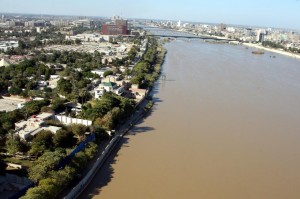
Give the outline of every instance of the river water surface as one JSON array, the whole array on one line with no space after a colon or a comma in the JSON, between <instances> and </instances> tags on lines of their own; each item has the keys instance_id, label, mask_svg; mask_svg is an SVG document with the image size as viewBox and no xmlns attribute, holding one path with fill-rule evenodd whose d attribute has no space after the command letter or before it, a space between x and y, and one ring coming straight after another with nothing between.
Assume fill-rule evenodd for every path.
<instances>
[{"instance_id":1,"label":"river water surface","mask_svg":"<svg viewBox=\"0 0 300 199\"><path fill-rule=\"evenodd\" d=\"M234 46L223 44L209 44L199 40L186 41L182 40L177 40L165 45L168 51L163 69L166 76L166 81L160 80L157 86L156 103L153 113L133 130L136 134L127 136L127 141L118 152L111 165L106 165L83 194L82 198L92 197L98 199L112 199L116 198L137 199L184 199L188 198L215 199L300 199L300 61L295 59L267 52L263 55L251 55L251 49L247 49L243 46Z\"/></svg>"}]
</instances>

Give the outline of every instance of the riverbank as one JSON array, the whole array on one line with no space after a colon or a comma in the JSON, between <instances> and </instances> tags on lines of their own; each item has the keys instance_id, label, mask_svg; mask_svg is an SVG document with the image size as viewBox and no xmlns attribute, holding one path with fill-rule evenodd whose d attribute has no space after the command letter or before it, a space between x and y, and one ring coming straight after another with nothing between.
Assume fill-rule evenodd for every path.
<instances>
[{"instance_id":1,"label":"riverbank","mask_svg":"<svg viewBox=\"0 0 300 199\"><path fill-rule=\"evenodd\" d=\"M294 58L300 59L300 55L289 52L282 50L274 49L265 47L258 44L248 43L241 43L244 45L248 47L251 47L267 51L283 55L288 56Z\"/></svg>"},{"instance_id":2,"label":"riverbank","mask_svg":"<svg viewBox=\"0 0 300 199\"><path fill-rule=\"evenodd\" d=\"M111 156L111 153L122 139L131 129L136 124L143 118L145 117L150 110L153 104L152 99L153 92L151 91L146 94L146 95L141 101L136 108L136 110L132 116L122 125L117 129L116 128L116 133L112 139L101 153L98 153L98 156L94 158L94 164L90 170L83 178L64 198L69 199L67 198L73 199L78 198L81 194L88 186L91 182L99 170L103 165L107 159L107 158ZM165 54L166 54L166 50L159 41L158 45L155 64L154 65L154 73L160 74L161 70L161 67L164 62ZM151 88L155 82L160 77L155 75L154 74L155 79L151 83Z\"/></svg>"},{"instance_id":3,"label":"riverbank","mask_svg":"<svg viewBox=\"0 0 300 199\"><path fill-rule=\"evenodd\" d=\"M102 168L81 198L105 199L118 198L141 198L145 199L160 198L170 198L174 199L189 198L229 199L236 198L270 198L274 199L291 198L300 198L300 192L296 189L300 184L298 168L300 159L297 155L300 147L299 131L300 95L299 90L300 70L299 66L300 60L281 56L271 59L266 55L254 58L250 49L246 52L244 46L240 47L229 45L213 45L197 40L186 42L176 40L165 45L168 50L162 72L168 75L167 81L160 80L155 90L155 111L124 138L125 143Z\"/></svg>"}]
</instances>

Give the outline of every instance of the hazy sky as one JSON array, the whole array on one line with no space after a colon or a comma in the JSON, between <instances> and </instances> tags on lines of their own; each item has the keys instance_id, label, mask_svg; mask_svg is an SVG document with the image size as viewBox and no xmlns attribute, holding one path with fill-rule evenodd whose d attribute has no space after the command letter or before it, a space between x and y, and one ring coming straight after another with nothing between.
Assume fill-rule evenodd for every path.
<instances>
[{"instance_id":1,"label":"hazy sky","mask_svg":"<svg viewBox=\"0 0 300 199\"><path fill-rule=\"evenodd\" d=\"M253 25L272 27L278 27L300 29L300 0L213 0L124 0L0 0L0 12L15 13L49 14L68 15L99 16L108 16L118 15L127 18L167 19L173 20L219 23L249 25Z\"/></svg>"}]
</instances>

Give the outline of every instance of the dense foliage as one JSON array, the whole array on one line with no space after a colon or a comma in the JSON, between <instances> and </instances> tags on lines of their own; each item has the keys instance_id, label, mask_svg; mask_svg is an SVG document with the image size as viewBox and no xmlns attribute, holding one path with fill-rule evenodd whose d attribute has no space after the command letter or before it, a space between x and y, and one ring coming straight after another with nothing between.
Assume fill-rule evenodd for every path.
<instances>
[{"instance_id":1,"label":"dense foliage","mask_svg":"<svg viewBox=\"0 0 300 199\"><path fill-rule=\"evenodd\" d=\"M99 100L95 100L91 103L85 105L81 114L81 117L88 119L93 120L95 125L101 126L107 129L112 129L116 127L119 122L120 122L133 113L135 104L134 101L120 96L118 96L112 93L105 93Z\"/></svg>"},{"instance_id":2,"label":"dense foliage","mask_svg":"<svg viewBox=\"0 0 300 199\"><path fill-rule=\"evenodd\" d=\"M273 48L278 48L285 49L285 47L281 44L276 42L268 41L264 41L263 40L262 45L265 46Z\"/></svg>"}]
</instances>

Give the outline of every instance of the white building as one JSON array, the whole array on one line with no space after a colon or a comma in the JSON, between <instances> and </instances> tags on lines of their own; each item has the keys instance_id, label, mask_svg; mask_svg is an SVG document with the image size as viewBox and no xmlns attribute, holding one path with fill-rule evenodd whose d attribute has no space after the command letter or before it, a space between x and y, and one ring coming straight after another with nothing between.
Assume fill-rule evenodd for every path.
<instances>
[{"instance_id":1,"label":"white building","mask_svg":"<svg viewBox=\"0 0 300 199\"><path fill-rule=\"evenodd\" d=\"M66 36L66 39L69 40L74 40L78 39L82 41L89 42L98 42L102 41L102 37L100 37L100 34L78 34L74 36Z\"/></svg>"},{"instance_id":2,"label":"white building","mask_svg":"<svg viewBox=\"0 0 300 199\"><path fill-rule=\"evenodd\" d=\"M105 83L101 83L95 90L95 98L97 99L101 97L105 92L113 92L114 90L118 88L116 83L112 82L103 82Z\"/></svg>"},{"instance_id":3,"label":"white building","mask_svg":"<svg viewBox=\"0 0 300 199\"><path fill-rule=\"evenodd\" d=\"M7 60L3 58L3 59L0 60L0 67L4 67L2 66L6 67L10 65L9 61L7 61Z\"/></svg>"},{"instance_id":4,"label":"white building","mask_svg":"<svg viewBox=\"0 0 300 199\"><path fill-rule=\"evenodd\" d=\"M264 40L265 34L266 36L266 31L261 29L259 29L257 33L256 40L258 42L263 42Z\"/></svg>"},{"instance_id":5,"label":"white building","mask_svg":"<svg viewBox=\"0 0 300 199\"><path fill-rule=\"evenodd\" d=\"M42 113L40 114L31 116L28 120L15 123L15 128L16 132L20 137L21 138L25 140L29 138L30 137L34 136L43 130L48 130L52 132L52 133L56 133L57 131L61 129L61 127L51 126L49 126L45 125L45 121L49 119L55 115L51 113Z\"/></svg>"},{"instance_id":6,"label":"white building","mask_svg":"<svg viewBox=\"0 0 300 199\"><path fill-rule=\"evenodd\" d=\"M77 27L82 26L82 27L91 28L92 24L93 26L93 21L92 21L88 19L80 19L82 20L77 20L72 23Z\"/></svg>"},{"instance_id":7,"label":"white building","mask_svg":"<svg viewBox=\"0 0 300 199\"><path fill-rule=\"evenodd\" d=\"M99 75L102 79L103 75L105 72L110 70L110 68L106 68L104 69L100 69L92 70L91 73Z\"/></svg>"},{"instance_id":8,"label":"white building","mask_svg":"<svg viewBox=\"0 0 300 199\"><path fill-rule=\"evenodd\" d=\"M177 27L181 27L181 22L180 19L177 23Z\"/></svg>"},{"instance_id":9,"label":"white building","mask_svg":"<svg viewBox=\"0 0 300 199\"><path fill-rule=\"evenodd\" d=\"M4 50L5 51L6 51L10 48L16 48L20 45L18 45L18 41L1 41L0 44L0 49Z\"/></svg>"}]
</instances>

